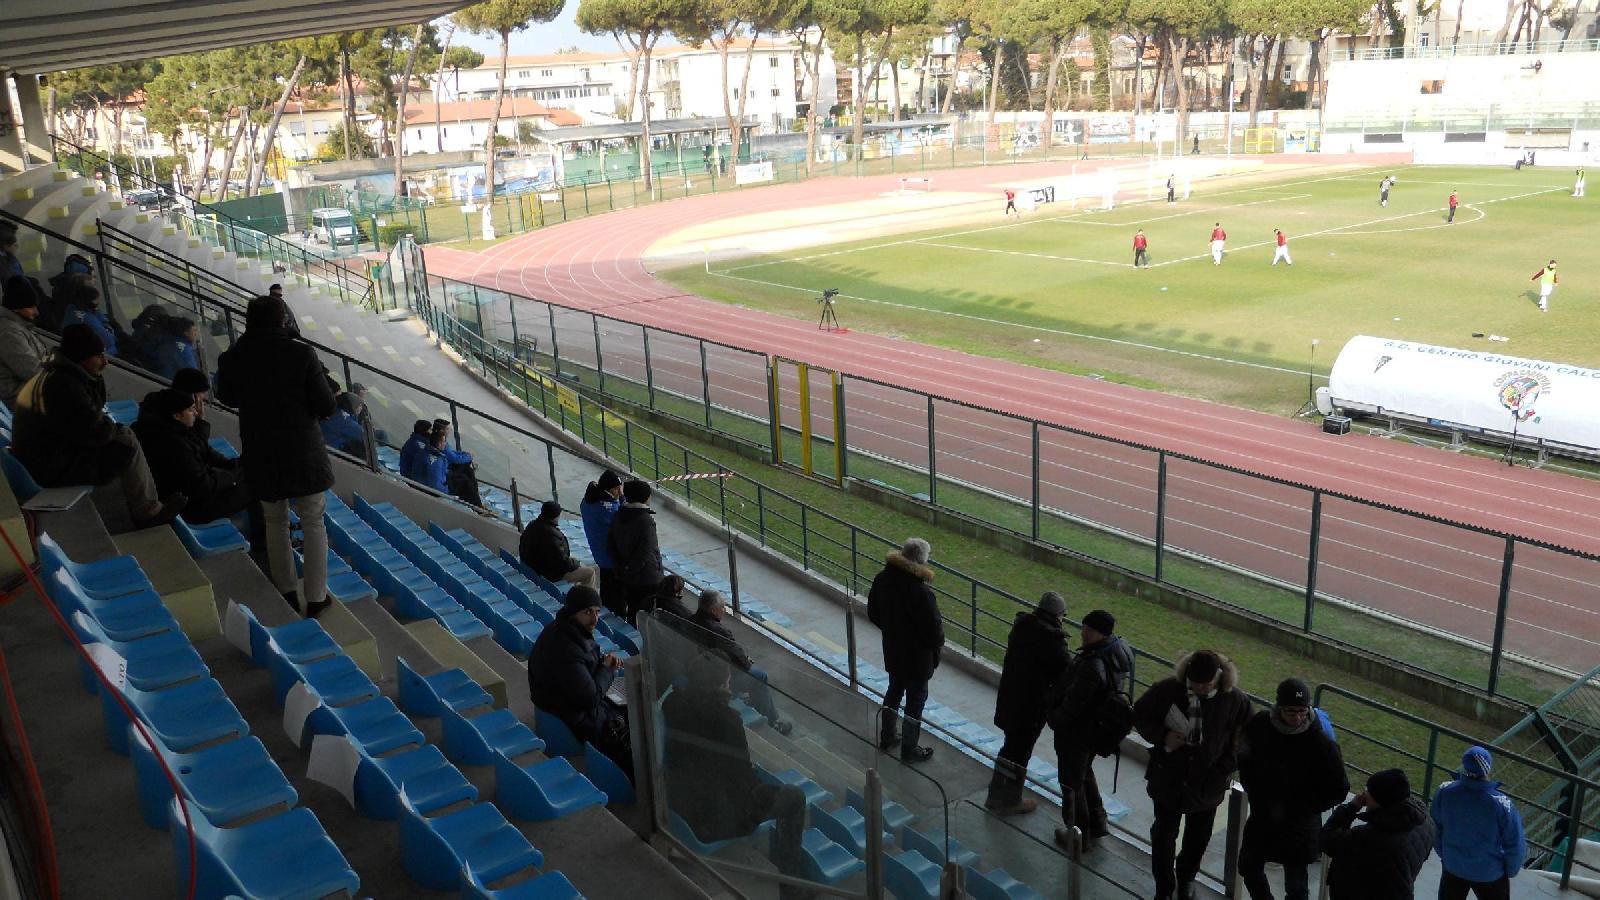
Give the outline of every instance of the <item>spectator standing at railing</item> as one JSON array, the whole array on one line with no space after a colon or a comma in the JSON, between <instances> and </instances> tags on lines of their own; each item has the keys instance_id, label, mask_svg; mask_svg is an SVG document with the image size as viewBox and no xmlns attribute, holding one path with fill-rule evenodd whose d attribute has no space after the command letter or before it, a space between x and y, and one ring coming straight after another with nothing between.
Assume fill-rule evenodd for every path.
<instances>
[{"instance_id":1,"label":"spectator standing at railing","mask_svg":"<svg viewBox=\"0 0 1600 900\"><path fill-rule=\"evenodd\" d=\"M724 622L727 610L726 603L721 593L715 590L706 590L700 594L696 611L690 620L696 628L687 630L709 650L725 658L733 667L731 686L735 694L744 698L779 734L788 735L793 727L778 716L766 672L755 666L753 661Z\"/></svg>"},{"instance_id":2,"label":"spectator standing at railing","mask_svg":"<svg viewBox=\"0 0 1600 900\"><path fill-rule=\"evenodd\" d=\"M20 389L13 413L13 453L42 487L101 485L117 480L125 497L133 524L139 529L167 523L183 509L188 499L180 492L161 498L138 439L131 430L111 420L103 410L108 396L102 375L109 362L104 344L93 330L82 324L66 327L58 349Z\"/></svg>"},{"instance_id":3,"label":"spectator standing at railing","mask_svg":"<svg viewBox=\"0 0 1600 900\"><path fill-rule=\"evenodd\" d=\"M0 400L9 411L15 407L19 389L38 371L50 352L48 339L34 327L40 301L39 295L31 281L23 276L14 276L4 282L3 299L0 310Z\"/></svg>"},{"instance_id":4,"label":"spectator standing at railing","mask_svg":"<svg viewBox=\"0 0 1600 900\"><path fill-rule=\"evenodd\" d=\"M663 755L668 803L701 842L714 842L751 835L762 823L776 818L777 826L772 841L772 861L781 874L806 879L802 845L808 805L803 791L796 786L763 783L752 763L747 735L738 713L730 707L732 670L721 657L701 655L688 666L687 685L668 696L661 706L665 733ZM779 900L802 900L815 896L811 889L783 884L778 889Z\"/></svg>"},{"instance_id":5,"label":"spectator standing at railing","mask_svg":"<svg viewBox=\"0 0 1600 900\"><path fill-rule=\"evenodd\" d=\"M426 480L425 469L432 433L430 420L415 420L413 432L399 450L399 468L401 476L421 483Z\"/></svg>"},{"instance_id":6,"label":"spectator standing at railing","mask_svg":"<svg viewBox=\"0 0 1600 900\"><path fill-rule=\"evenodd\" d=\"M1046 721L1046 701L1072 661L1061 622L1066 610L1065 600L1056 591L1046 591L1034 610L1017 613L1007 641L993 721L1006 737L997 757L985 804L986 808L1000 815L1025 814L1036 809L1036 801L1024 795L1024 778L1034 747Z\"/></svg>"},{"instance_id":7,"label":"spectator standing at railing","mask_svg":"<svg viewBox=\"0 0 1600 900\"><path fill-rule=\"evenodd\" d=\"M327 607L327 535L324 519L324 492L334 485L332 464L318 423L335 411L334 396L317 355L310 346L293 338L285 326L286 311L281 300L266 295L252 300L247 309L245 333L218 360L216 387L218 399L238 410L245 480L256 498L262 502L271 577L289 605L311 618ZM298 579L287 514L292 504L299 517L303 534L304 576Z\"/></svg>"},{"instance_id":8,"label":"spectator standing at railing","mask_svg":"<svg viewBox=\"0 0 1600 900\"><path fill-rule=\"evenodd\" d=\"M1154 804L1154 819L1151 829L1152 863L1158 900L1191 900L1201 861L1211 838L1217 808L1224 800L1237 767L1239 738L1250 715L1250 699L1237 685L1237 671L1233 663L1218 652L1201 650L1179 657L1173 675L1151 686L1134 705L1134 725L1139 734L1152 745L1146 771L1147 791ZM1180 825L1183 837L1181 851L1177 847Z\"/></svg>"},{"instance_id":9,"label":"spectator standing at railing","mask_svg":"<svg viewBox=\"0 0 1600 900\"><path fill-rule=\"evenodd\" d=\"M1239 774L1250 804L1238 860L1239 872L1252 900L1272 900L1273 896L1265 871L1267 861L1283 865L1285 900L1309 900L1308 866L1318 860L1322 814L1342 802L1348 793L1349 785L1339 747L1329 738L1312 712L1311 693L1304 681L1290 677L1278 685L1273 708L1257 712L1246 725L1240 756Z\"/></svg>"},{"instance_id":10,"label":"spectator standing at railing","mask_svg":"<svg viewBox=\"0 0 1600 900\"><path fill-rule=\"evenodd\" d=\"M599 591L599 578L597 569L583 565L570 554L570 542L559 526L559 518L563 510L557 501L544 501L538 516L526 526L519 539L519 556L522 562L542 577L552 582L563 582L586 585L594 590Z\"/></svg>"},{"instance_id":11,"label":"spectator standing at railing","mask_svg":"<svg viewBox=\"0 0 1600 900\"><path fill-rule=\"evenodd\" d=\"M1093 768L1095 756L1116 754L1129 731L1129 701L1133 663L1132 652L1124 639L1115 635L1115 618L1110 612L1096 609L1085 615L1080 630L1082 645L1062 688L1052 698L1054 705L1048 720L1053 729L1061 791L1063 827L1056 830L1055 841L1070 850L1074 826L1082 830L1085 841L1093 842L1110 835L1109 821Z\"/></svg>"},{"instance_id":12,"label":"spectator standing at railing","mask_svg":"<svg viewBox=\"0 0 1600 900\"><path fill-rule=\"evenodd\" d=\"M622 504L612 521L608 537L608 550L616 571L616 580L624 598L624 616L630 624L636 624L637 613L646 606L664 576L654 511L648 505L653 492L647 482L631 479L623 485Z\"/></svg>"},{"instance_id":13,"label":"spectator standing at railing","mask_svg":"<svg viewBox=\"0 0 1600 900\"><path fill-rule=\"evenodd\" d=\"M1411 795L1407 776L1400 768L1374 772L1362 793L1335 809L1321 829L1321 851L1330 858L1326 873L1330 900L1413 900L1415 881L1433 849L1433 828L1425 803Z\"/></svg>"},{"instance_id":14,"label":"spectator standing at railing","mask_svg":"<svg viewBox=\"0 0 1600 900\"><path fill-rule=\"evenodd\" d=\"M887 555L885 567L875 578L869 592L868 619L881 630L883 658L889 681L880 715L879 749L888 750L898 742L903 762L921 762L931 758L934 749L919 744L923 712L929 693L929 682L940 661L945 638L943 623L931 584L935 572L928 564L931 548L928 542L917 537L906 540L899 551ZM905 726L900 729L900 705L904 701Z\"/></svg>"},{"instance_id":15,"label":"spectator standing at railing","mask_svg":"<svg viewBox=\"0 0 1600 900\"><path fill-rule=\"evenodd\" d=\"M622 480L614 471L604 470L596 481L589 483L579 507L591 555L600 571L600 590L607 609L619 616L626 616L626 601L623 590L616 584L615 567L608 544L609 534L613 519L621 504ZM686 610L682 617L687 618L689 614Z\"/></svg>"},{"instance_id":16,"label":"spectator standing at railing","mask_svg":"<svg viewBox=\"0 0 1600 900\"><path fill-rule=\"evenodd\" d=\"M192 394L170 388L148 393L140 404L138 418L131 428L146 452L157 488L164 495L181 492L189 498L184 510L185 520L195 524L208 522L249 510L253 524L259 520L259 512L254 510L249 489L242 481L238 461L225 458L212 449L195 427L198 411ZM252 533L261 530L252 526Z\"/></svg>"},{"instance_id":17,"label":"spectator standing at railing","mask_svg":"<svg viewBox=\"0 0 1600 900\"><path fill-rule=\"evenodd\" d=\"M1460 777L1439 787L1432 804L1436 848L1443 867L1438 896L1440 900L1463 900L1470 893L1478 900L1506 900L1510 895L1510 882L1522 869L1527 857L1523 823L1509 796L1499 789L1501 783L1490 780L1494 760L1488 748L1475 746L1464 752Z\"/></svg>"}]
</instances>

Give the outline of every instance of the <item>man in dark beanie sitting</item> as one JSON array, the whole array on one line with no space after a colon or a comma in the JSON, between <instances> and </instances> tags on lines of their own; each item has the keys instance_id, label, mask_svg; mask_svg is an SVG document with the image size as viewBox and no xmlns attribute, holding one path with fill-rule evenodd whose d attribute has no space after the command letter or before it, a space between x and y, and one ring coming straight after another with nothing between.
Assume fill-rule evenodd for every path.
<instances>
[{"instance_id":1,"label":"man in dark beanie sitting","mask_svg":"<svg viewBox=\"0 0 1600 900\"><path fill-rule=\"evenodd\" d=\"M1238 862L1240 874L1252 900L1272 900L1273 894L1264 868L1267 861L1283 864L1284 895L1287 900L1309 900L1308 866L1317 861L1322 814L1342 802L1350 789L1339 748L1321 727L1313 713L1311 691L1301 679L1289 678L1278 685L1273 708L1257 712L1246 725L1240 758L1239 775L1250 801Z\"/></svg>"},{"instance_id":2,"label":"man in dark beanie sitting","mask_svg":"<svg viewBox=\"0 0 1600 900\"><path fill-rule=\"evenodd\" d=\"M1411 795L1407 777L1401 769L1388 769L1369 776L1364 792L1335 809L1321 829L1321 852L1330 858L1327 875L1331 900L1413 900L1415 879L1432 852L1434 839L1433 826L1425 803Z\"/></svg>"},{"instance_id":3,"label":"man in dark beanie sitting","mask_svg":"<svg viewBox=\"0 0 1600 900\"><path fill-rule=\"evenodd\" d=\"M632 780L633 768L631 745L625 713L605 696L623 663L613 654L602 655L593 637L602 607L599 592L585 585L572 586L556 619L544 628L534 645L528 659L529 697L537 708L560 719L580 742L589 742L617 764Z\"/></svg>"},{"instance_id":4,"label":"man in dark beanie sitting","mask_svg":"<svg viewBox=\"0 0 1600 900\"><path fill-rule=\"evenodd\" d=\"M196 412L194 428L203 441L210 441L210 423L205 417L205 406L211 390L211 382L204 372L193 368L179 369L172 377L171 389L192 395Z\"/></svg>"},{"instance_id":5,"label":"man in dark beanie sitting","mask_svg":"<svg viewBox=\"0 0 1600 900\"><path fill-rule=\"evenodd\" d=\"M118 480L135 527L142 528L168 523L186 506L187 498L179 492L161 499L137 438L130 429L111 420L103 411L108 396L102 374L109 363L104 342L86 325L76 324L65 327L59 349L20 389L14 414L12 451L41 486L102 485Z\"/></svg>"},{"instance_id":6,"label":"man in dark beanie sitting","mask_svg":"<svg viewBox=\"0 0 1600 900\"><path fill-rule=\"evenodd\" d=\"M138 417L132 428L146 452L158 490L165 494L181 492L189 498L184 513L186 521L199 524L230 516L251 507L251 495L241 480L237 459L226 459L211 448L195 426L198 414L193 394L171 388L147 393L140 405Z\"/></svg>"},{"instance_id":7,"label":"man in dark beanie sitting","mask_svg":"<svg viewBox=\"0 0 1600 900\"><path fill-rule=\"evenodd\" d=\"M40 300L39 295L30 279L14 277L5 282L3 288L3 309L0 313L0 401L9 409L14 407L20 387L38 371L50 352L48 336L34 327Z\"/></svg>"}]
</instances>

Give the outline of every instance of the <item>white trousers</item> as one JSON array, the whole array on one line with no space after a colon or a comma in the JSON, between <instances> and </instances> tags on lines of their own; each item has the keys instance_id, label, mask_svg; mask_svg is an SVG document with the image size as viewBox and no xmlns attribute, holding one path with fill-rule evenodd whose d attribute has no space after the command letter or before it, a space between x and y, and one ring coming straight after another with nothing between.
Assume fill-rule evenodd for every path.
<instances>
[{"instance_id":1,"label":"white trousers","mask_svg":"<svg viewBox=\"0 0 1600 900\"><path fill-rule=\"evenodd\" d=\"M1275 249L1275 254L1271 265L1276 265L1281 260L1292 266L1292 261L1287 245L1278 245Z\"/></svg>"},{"instance_id":2,"label":"white trousers","mask_svg":"<svg viewBox=\"0 0 1600 900\"><path fill-rule=\"evenodd\" d=\"M1556 285L1544 285L1542 284L1540 288L1539 307L1542 310L1547 310L1548 302L1554 291Z\"/></svg>"},{"instance_id":3,"label":"white trousers","mask_svg":"<svg viewBox=\"0 0 1600 900\"><path fill-rule=\"evenodd\" d=\"M1221 240L1213 240L1211 243L1211 254L1216 265L1221 263L1223 255L1225 242Z\"/></svg>"}]
</instances>

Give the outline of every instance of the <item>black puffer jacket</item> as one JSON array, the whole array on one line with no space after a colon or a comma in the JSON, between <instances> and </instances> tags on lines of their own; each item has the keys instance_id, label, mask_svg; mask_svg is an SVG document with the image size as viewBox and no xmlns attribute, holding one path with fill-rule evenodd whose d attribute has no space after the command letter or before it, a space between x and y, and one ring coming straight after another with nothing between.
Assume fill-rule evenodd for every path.
<instances>
[{"instance_id":1,"label":"black puffer jacket","mask_svg":"<svg viewBox=\"0 0 1600 900\"><path fill-rule=\"evenodd\" d=\"M1408 797L1404 802L1364 812L1356 802L1345 803L1335 810L1321 830L1321 849L1331 860L1328 874L1331 900L1413 900L1415 879L1433 850L1434 828L1426 806L1417 797ZM1364 823L1355 824L1359 814Z\"/></svg>"},{"instance_id":2,"label":"black puffer jacket","mask_svg":"<svg viewBox=\"0 0 1600 900\"><path fill-rule=\"evenodd\" d=\"M659 585L664 575L657 534L654 511L645 504L624 503L612 520L607 540L614 571L622 584L635 588Z\"/></svg>"},{"instance_id":3,"label":"black puffer jacket","mask_svg":"<svg viewBox=\"0 0 1600 900\"><path fill-rule=\"evenodd\" d=\"M104 413L107 394L104 380L56 353L19 390L14 416L12 451L42 487L109 483L127 466L133 455L133 446L115 440L124 429Z\"/></svg>"},{"instance_id":4,"label":"black puffer jacket","mask_svg":"<svg viewBox=\"0 0 1600 900\"><path fill-rule=\"evenodd\" d=\"M594 741L611 713L604 696L617 674L603 662L600 651L590 632L571 617L562 617L553 622L542 631L530 653L528 668L530 698L536 707L561 719L580 741Z\"/></svg>"},{"instance_id":5,"label":"black puffer jacket","mask_svg":"<svg viewBox=\"0 0 1600 900\"><path fill-rule=\"evenodd\" d=\"M938 666L945 638L942 620L931 584L934 572L930 567L910 561L897 552L888 554L886 566L876 577L869 591L868 615L871 622L881 629L885 668L891 676L908 680L924 680L930 678Z\"/></svg>"},{"instance_id":6,"label":"black puffer jacket","mask_svg":"<svg viewBox=\"0 0 1600 900\"><path fill-rule=\"evenodd\" d=\"M160 415L141 403L139 417L132 427L140 442L159 492L163 497L173 492L183 492L188 496L191 507L203 508L209 506L212 500L233 487L238 480L237 461L224 458L211 449L199 429L185 426L168 415Z\"/></svg>"},{"instance_id":7,"label":"black puffer jacket","mask_svg":"<svg viewBox=\"0 0 1600 900\"><path fill-rule=\"evenodd\" d=\"M255 498L271 501L318 494L334 485L332 468L319 423L335 411L335 398L313 347L293 339L284 328L250 328L231 348L219 356L215 387L218 400L238 410L245 476Z\"/></svg>"},{"instance_id":8,"label":"black puffer jacket","mask_svg":"<svg viewBox=\"0 0 1600 900\"><path fill-rule=\"evenodd\" d=\"M1132 670L1132 652L1123 638L1114 635L1081 649L1052 701L1049 720L1061 743L1071 745L1082 744L1090 735L1086 727L1090 717L1108 694L1117 689L1129 690L1128 675Z\"/></svg>"},{"instance_id":9,"label":"black puffer jacket","mask_svg":"<svg viewBox=\"0 0 1600 900\"><path fill-rule=\"evenodd\" d=\"M1188 711L1189 693L1182 675L1190 655L1178 658L1174 675L1151 686L1134 704L1134 728L1152 747L1146 773L1147 793L1158 806L1181 809L1186 812L1213 809L1222 803L1237 767L1239 739L1251 712L1251 701L1237 686L1237 670L1233 663L1224 656L1214 695L1201 701L1201 742L1196 746L1185 745L1172 752L1165 750L1166 716L1174 705L1180 712Z\"/></svg>"},{"instance_id":10,"label":"black puffer jacket","mask_svg":"<svg viewBox=\"0 0 1600 900\"><path fill-rule=\"evenodd\" d=\"M668 806L681 817L702 841L716 841L750 834L760 822L760 813L752 803L761 784L752 765L746 735L740 716L729 705L730 696L727 690L691 687L674 690L661 705L665 727L664 756Z\"/></svg>"},{"instance_id":11,"label":"black puffer jacket","mask_svg":"<svg viewBox=\"0 0 1600 900\"><path fill-rule=\"evenodd\" d=\"M569 540L561 530L556 519L537 518L524 529L519 541L519 556L522 562L542 577L554 582L560 581L565 574L578 567L578 562L571 557Z\"/></svg>"},{"instance_id":12,"label":"black puffer jacket","mask_svg":"<svg viewBox=\"0 0 1600 900\"><path fill-rule=\"evenodd\" d=\"M685 629L708 650L723 655L733 666L748 671L754 663L738 642L734 634L722 622L703 612L696 611L689 620L695 628Z\"/></svg>"},{"instance_id":13,"label":"black puffer jacket","mask_svg":"<svg viewBox=\"0 0 1600 900\"><path fill-rule=\"evenodd\" d=\"M1339 746L1326 735L1313 713L1303 732L1286 735L1273 721L1273 709L1257 712L1246 725L1238 773L1249 797L1249 813L1243 840L1257 849L1267 861L1309 865L1317 860L1322 813L1341 803L1350 791Z\"/></svg>"},{"instance_id":14,"label":"black puffer jacket","mask_svg":"<svg viewBox=\"0 0 1600 900\"><path fill-rule=\"evenodd\" d=\"M1008 638L998 691L993 723L1003 731L1022 730L1041 727L1046 717L1046 701L1072 661L1060 619L1036 610L1017 614Z\"/></svg>"}]
</instances>

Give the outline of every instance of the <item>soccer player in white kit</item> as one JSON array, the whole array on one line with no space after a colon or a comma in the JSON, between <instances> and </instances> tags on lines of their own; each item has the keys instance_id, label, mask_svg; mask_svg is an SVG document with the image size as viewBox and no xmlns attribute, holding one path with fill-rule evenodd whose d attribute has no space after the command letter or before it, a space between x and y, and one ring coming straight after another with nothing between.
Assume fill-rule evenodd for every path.
<instances>
[{"instance_id":1,"label":"soccer player in white kit","mask_svg":"<svg viewBox=\"0 0 1600 900\"><path fill-rule=\"evenodd\" d=\"M1290 256L1286 235L1279 229L1275 229L1275 253L1271 265L1275 266L1280 260L1292 266L1292 260Z\"/></svg>"},{"instance_id":2,"label":"soccer player in white kit","mask_svg":"<svg viewBox=\"0 0 1600 900\"><path fill-rule=\"evenodd\" d=\"M1576 171L1576 177L1574 191L1572 196L1576 198L1581 198L1585 196L1585 170L1579 167Z\"/></svg>"},{"instance_id":3,"label":"soccer player in white kit","mask_svg":"<svg viewBox=\"0 0 1600 900\"><path fill-rule=\"evenodd\" d=\"M1226 233L1218 221L1214 226L1211 236L1210 244L1214 265L1220 265L1224 252L1226 237Z\"/></svg>"}]
</instances>

